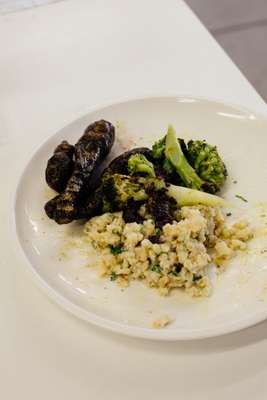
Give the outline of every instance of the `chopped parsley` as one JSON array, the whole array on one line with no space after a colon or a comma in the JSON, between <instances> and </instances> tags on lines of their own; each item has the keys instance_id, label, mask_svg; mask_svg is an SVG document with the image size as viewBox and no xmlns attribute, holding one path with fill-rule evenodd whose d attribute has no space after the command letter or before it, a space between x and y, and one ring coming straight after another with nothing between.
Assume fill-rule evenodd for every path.
<instances>
[{"instance_id":1,"label":"chopped parsley","mask_svg":"<svg viewBox=\"0 0 267 400\"><path fill-rule=\"evenodd\" d=\"M200 280L202 277L202 275L198 274L193 274L193 280L192 278L193 282Z\"/></svg>"},{"instance_id":2,"label":"chopped parsley","mask_svg":"<svg viewBox=\"0 0 267 400\"><path fill-rule=\"evenodd\" d=\"M230 212L226 213L226 216L231 216L232 214L233 213Z\"/></svg>"},{"instance_id":3,"label":"chopped parsley","mask_svg":"<svg viewBox=\"0 0 267 400\"><path fill-rule=\"evenodd\" d=\"M110 280L113 281L117 279L118 277L118 275L113 271L112 271L110 276Z\"/></svg>"},{"instance_id":4,"label":"chopped parsley","mask_svg":"<svg viewBox=\"0 0 267 400\"><path fill-rule=\"evenodd\" d=\"M160 273L162 272L162 269L159 264L154 264L151 268L151 270L155 272Z\"/></svg>"},{"instance_id":5,"label":"chopped parsley","mask_svg":"<svg viewBox=\"0 0 267 400\"><path fill-rule=\"evenodd\" d=\"M160 228L156 228L155 230L155 234L156 236L160 236L161 234L161 229Z\"/></svg>"},{"instance_id":6,"label":"chopped parsley","mask_svg":"<svg viewBox=\"0 0 267 400\"><path fill-rule=\"evenodd\" d=\"M235 197L245 202L247 202L249 201L242 196L237 194L236 193Z\"/></svg>"},{"instance_id":7,"label":"chopped parsley","mask_svg":"<svg viewBox=\"0 0 267 400\"><path fill-rule=\"evenodd\" d=\"M233 183L236 184L237 184L237 180L233 180Z\"/></svg>"},{"instance_id":8,"label":"chopped parsley","mask_svg":"<svg viewBox=\"0 0 267 400\"><path fill-rule=\"evenodd\" d=\"M109 247L111 254L116 255L117 255L123 252L124 250L122 246L123 245L111 245L111 244L107 247Z\"/></svg>"}]
</instances>

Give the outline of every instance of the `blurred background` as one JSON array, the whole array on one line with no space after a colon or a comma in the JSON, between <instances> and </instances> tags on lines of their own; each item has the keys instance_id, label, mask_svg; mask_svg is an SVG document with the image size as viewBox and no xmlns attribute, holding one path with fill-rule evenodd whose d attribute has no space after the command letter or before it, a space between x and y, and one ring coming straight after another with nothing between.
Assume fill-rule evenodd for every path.
<instances>
[{"instance_id":1,"label":"blurred background","mask_svg":"<svg viewBox=\"0 0 267 400\"><path fill-rule=\"evenodd\" d=\"M197 15L202 22L228 54L239 68L265 100L267 102L267 0L185 0L186 2Z\"/></svg>"},{"instance_id":2,"label":"blurred background","mask_svg":"<svg viewBox=\"0 0 267 400\"><path fill-rule=\"evenodd\" d=\"M267 0L184 0L197 15L202 22L228 54L264 99L267 101L267 54L266 50L267 36ZM58 1L61 0L0 0L0 14L3 14L20 10L24 8L28 8Z\"/></svg>"}]
</instances>

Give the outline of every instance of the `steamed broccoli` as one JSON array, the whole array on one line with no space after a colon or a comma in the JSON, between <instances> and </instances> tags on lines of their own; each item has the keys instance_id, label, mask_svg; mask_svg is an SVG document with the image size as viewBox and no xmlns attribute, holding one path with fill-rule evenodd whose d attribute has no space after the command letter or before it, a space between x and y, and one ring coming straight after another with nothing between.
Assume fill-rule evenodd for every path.
<instances>
[{"instance_id":1,"label":"steamed broccoli","mask_svg":"<svg viewBox=\"0 0 267 400\"><path fill-rule=\"evenodd\" d=\"M175 131L173 127L169 124L168 131L166 137L165 157L173 166L182 179L184 183L187 187L200 190L204 182L197 174L193 168L191 167L183 153L180 145L178 140L177 140Z\"/></svg>"},{"instance_id":2,"label":"steamed broccoli","mask_svg":"<svg viewBox=\"0 0 267 400\"><path fill-rule=\"evenodd\" d=\"M157 160L162 160L160 159L164 158L165 154L166 138L166 134L165 136L154 143L152 147L152 154L154 159Z\"/></svg>"},{"instance_id":3,"label":"steamed broccoli","mask_svg":"<svg viewBox=\"0 0 267 400\"><path fill-rule=\"evenodd\" d=\"M190 163L196 171L200 178L207 182L214 187L214 192L218 191L225 181L227 175L227 171L225 165L219 155L216 146L210 145L204 141L198 140L195 141L191 140L188 142L187 149L188 159Z\"/></svg>"},{"instance_id":4,"label":"steamed broccoli","mask_svg":"<svg viewBox=\"0 0 267 400\"><path fill-rule=\"evenodd\" d=\"M166 139L166 135L161 139L157 141L156 141L152 147L152 153L153 157L157 163L160 163L163 170L166 175L167 173L167 178L171 178L169 179L172 180L175 169L169 160L165 157Z\"/></svg>"},{"instance_id":5,"label":"steamed broccoli","mask_svg":"<svg viewBox=\"0 0 267 400\"><path fill-rule=\"evenodd\" d=\"M174 199L180 207L185 206L204 205L214 207L221 207L228 206L227 202L222 198L213 194L208 193L201 191L184 187L172 185L168 185L168 195Z\"/></svg>"},{"instance_id":6,"label":"steamed broccoli","mask_svg":"<svg viewBox=\"0 0 267 400\"><path fill-rule=\"evenodd\" d=\"M166 158L164 158L162 162L162 167L165 173L166 172L169 176L175 173L175 169L171 162Z\"/></svg>"},{"instance_id":7,"label":"steamed broccoli","mask_svg":"<svg viewBox=\"0 0 267 400\"><path fill-rule=\"evenodd\" d=\"M137 153L132 155L131 155L129 159L128 160L128 170L131 175L138 173L146 174L147 175L151 177L155 177L156 176L153 164L149 161L147 159L143 154Z\"/></svg>"},{"instance_id":8,"label":"steamed broccoli","mask_svg":"<svg viewBox=\"0 0 267 400\"><path fill-rule=\"evenodd\" d=\"M185 186L189 188L205 191L211 193L216 193L225 181L227 175L226 168L217 151L216 147L210 145L203 141L190 141L187 146L182 139L177 139L174 128L169 124L167 135L153 145L152 150L153 157L161 163L163 169L169 174L170 182L173 182L173 171L176 171Z\"/></svg>"}]
</instances>

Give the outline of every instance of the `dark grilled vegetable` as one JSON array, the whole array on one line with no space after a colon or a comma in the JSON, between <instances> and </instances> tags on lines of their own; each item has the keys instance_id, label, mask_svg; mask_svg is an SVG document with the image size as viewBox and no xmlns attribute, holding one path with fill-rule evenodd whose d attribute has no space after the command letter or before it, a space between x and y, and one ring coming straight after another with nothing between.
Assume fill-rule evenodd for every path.
<instances>
[{"instance_id":1,"label":"dark grilled vegetable","mask_svg":"<svg viewBox=\"0 0 267 400\"><path fill-rule=\"evenodd\" d=\"M103 212L103 190L101 186L95 190L94 191L91 195L78 204L77 205L74 219L89 219L97 215L101 215Z\"/></svg>"},{"instance_id":2,"label":"dark grilled vegetable","mask_svg":"<svg viewBox=\"0 0 267 400\"><path fill-rule=\"evenodd\" d=\"M172 223L173 219L171 209L171 200L167 194L167 190L166 188L162 188L157 190L155 189L150 190L148 202L148 209L150 213L151 213L153 217L155 222L155 226L158 228L162 228L165 224Z\"/></svg>"},{"instance_id":3,"label":"dark grilled vegetable","mask_svg":"<svg viewBox=\"0 0 267 400\"><path fill-rule=\"evenodd\" d=\"M135 199L130 198L127 202L125 207L123 210L123 218L125 222L126 223L130 223L135 222L139 224L143 222L144 220L144 218L139 214L139 210L141 206L143 203L143 202L133 200Z\"/></svg>"},{"instance_id":4,"label":"dark grilled vegetable","mask_svg":"<svg viewBox=\"0 0 267 400\"><path fill-rule=\"evenodd\" d=\"M104 212L111 211L118 208L118 205L111 204L110 200L108 200L112 194L113 188L111 188L110 194L108 187L109 178L114 174L124 172L128 175L128 160L130 156L137 153L146 155L146 157L151 159L151 151L147 148L137 148L123 153L114 159L103 172L98 182L97 188L89 196L85 197L82 201L77 203L75 208L75 212L72 219L80 219L84 218L89 219ZM128 205L125 209L125 217L128 221L132 220L132 222L143 219L137 214L136 216L137 210L132 210L128 203ZM52 199L45 207L47 214L51 218L53 218L54 203L56 202ZM104 194L108 192L108 197ZM138 202L135 202L136 207Z\"/></svg>"},{"instance_id":5,"label":"dark grilled vegetable","mask_svg":"<svg viewBox=\"0 0 267 400\"><path fill-rule=\"evenodd\" d=\"M76 205L75 212L73 216L73 220L84 219L89 219L97 215L101 215L103 212L103 192L102 187L99 187L88 197ZM60 201L60 197L59 195L47 202L45 206L45 211L49 218L53 219L54 215L54 211L58 201ZM61 217L64 218L64 215Z\"/></svg>"},{"instance_id":6,"label":"dark grilled vegetable","mask_svg":"<svg viewBox=\"0 0 267 400\"><path fill-rule=\"evenodd\" d=\"M62 141L56 148L52 157L48 161L45 173L46 181L51 188L59 193L63 192L67 185L69 179L73 171L74 165L73 159L74 151L74 146L70 145L67 141Z\"/></svg>"},{"instance_id":7,"label":"dark grilled vegetable","mask_svg":"<svg viewBox=\"0 0 267 400\"><path fill-rule=\"evenodd\" d=\"M113 144L115 135L113 126L111 123L104 120L100 120L89 125L82 137L79 140L75 146L75 162L73 172L63 193L48 202L45 207L48 216L60 224L68 223L77 218L77 210L80 203L87 197L90 190L90 182L93 172L108 154Z\"/></svg>"}]
</instances>

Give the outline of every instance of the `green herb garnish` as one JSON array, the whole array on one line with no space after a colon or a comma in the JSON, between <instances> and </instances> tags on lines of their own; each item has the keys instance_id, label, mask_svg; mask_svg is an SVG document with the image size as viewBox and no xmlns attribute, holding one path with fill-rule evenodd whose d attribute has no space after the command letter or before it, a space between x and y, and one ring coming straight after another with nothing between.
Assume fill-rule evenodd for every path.
<instances>
[{"instance_id":1,"label":"green herb garnish","mask_svg":"<svg viewBox=\"0 0 267 400\"><path fill-rule=\"evenodd\" d=\"M160 228L156 228L155 230L155 234L156 236L160 236L161 234L161 229Z\"/></svg>"},{"instance_id":2,"label":"green herb garnish","mask_svg":"<svg viewBox=\"0 0 267 400\"><path fill-rule=\"evenodd\" d=\"M113 271L112 271L110 276L110 280L113 281L117 279L118 277L118 275Z\"/></svg>"},{"instance_id":3,"label":"green herb garnish","mask_svg":"<svg viewBox=\"0 0 267 400\"><path fill-rule=\"evenodd\" d=\"M116 255L121 254L124 250L122 246L123 245L111 245L111 244L107 247L109 247L111 254Z\"/></svg>"},{"instance_id":4,"label":"green herb garnish","mask_svg":"<svg viewBox=\"0 0 267 400\"><path fill-rule=\"evenodd\" d=\"M193 274L193 280L192 278L193 282L200 280L202 277L202 275L198 274Z\"/></svg>"},{"instance_id":5,"label":"green herb garnish","mask_svg":"<svg viewBox=\"0 0 267 400\"><path fill-rule=\"evenodd\" d=\"M245 202L247 202L249 201L242 196L237 194L236 193L235 197Z\"/></svg>"},{"instance_id":6,"label":"green herb garnish","mask_svg":"<svg viewBox=\"0 0 267 400\"><path fill-rule=\"evenodd\" d=\"M230 212L226 213L226 216L231 216L232 214L233 213Z\"/></svg>"},{"instance_id":7,"label":"green herb garnish","mask_svg":"<svg viewBox=\"0 0 267 400\"><path fill-rule=\"evenodd\" d=\"M154 264L151 268L151 270L155 272L160 273L162 272L162 269L159 264Z\"/></svg>"}]
</instances>

